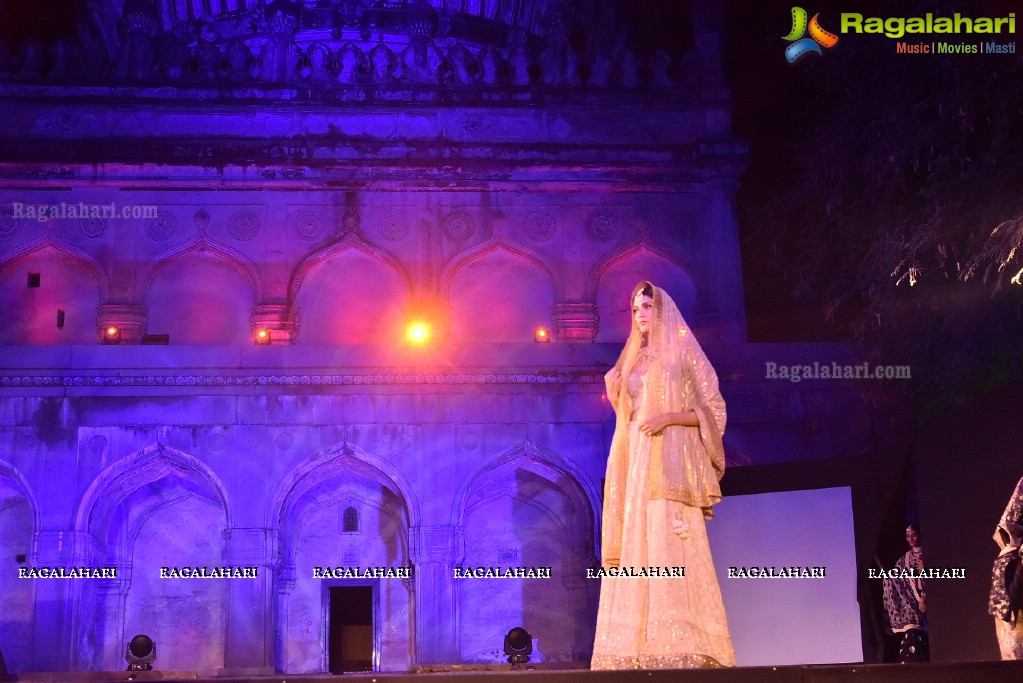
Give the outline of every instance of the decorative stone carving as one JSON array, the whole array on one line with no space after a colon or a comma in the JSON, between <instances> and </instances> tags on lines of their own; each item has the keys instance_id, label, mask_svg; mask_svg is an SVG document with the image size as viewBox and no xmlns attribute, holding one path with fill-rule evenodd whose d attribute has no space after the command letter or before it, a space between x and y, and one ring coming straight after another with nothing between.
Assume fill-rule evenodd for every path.
<instances>
[{"instance_id":1,"label":"decorative stone carving","mask_svg":"<svg viewBox=\"0 0 1023 683\"><path fill-rule=\"evenodd\" d=\"M344 84L356 84L360 69L364 61L364 57L361 50L349 42L342 46L338 54L337 60L339 71L337 77L338 82Z\"/></svg>"},{"instance_id":2,"label":"decorative stone carving","mask_svg":"<svg viewBox=\"0 0 1023 683\"><path fill-rule=\"evenodd\" d=\"M402 79L407 82L429 84L434 84L439 81L441 68L445 61L445 57L435 45L428 44L421 46L412 45L406 48L401 55L401 61L403 67Z\"/></svg>"},{"instance_id":3,"label":"decorative stone carving","mask_svg":"<svg viewBox=\"0 0 1023 683\"><path fill-rule=\"evenodd\" d=\"M211 216L203 209L198 209L193 216L193 223L198 233L204 233L209 224Z\"/></svg>"},{"instance_id":4,"label":"decorative stone carving","mask_svg":"<svg viewBox=\"0 0 1023 683\"><path fill-rule=\"evenodd\" d=\"M391 83L394 79L393 71L396 65L396 59L393 51L384 44L380 43L373 48L369 54L370 70L370 77L373 82L379 84L386 84Z\"/></svg>"},{"instance_id":5,"label":"decorative stone carving","mask_svg":"<svg viewBox=\"0 0 1023 683\"><path fill-rule=\"evenodd\" d=\"M588 237L594 241L601 242L609 240L614 237L617 227L613 218L606 214L601 213L593 217L587 226L586 230Z\"/></svg>"},{"instance_id":6,"label":"decorative stone carving","mask_svg":"<svg viewBox=\"0 0 1023 683\"><path fill-rule=\"evenodd\" d=\"M447 79L454 83L461 85L469 85L474 83L479 76L480 70L479 65L470 51L464 45L456 44L448 50L448 60L449 70L446 75Z\"/></svg>"},{"instance_id":7,"label":"decorative stone carving","mask_svg":"<svg viewBox=\"0 0 1023 683\"><path fill-rule=\"evenodd\" d=\"M454 242L465 242L471 238L475 230L475 226L471 217L463 211L456 211L447 215L443 221L443 230L448 239Z\"/></svg>"},{"instance_id":8,"label":"decorative stone carving","mask_svg":"<svg viewBox=\"0 0 1023 683\"><path fill-rule=\"evenodd\" d=\"M231 80L237 81L246 80L250 75L250 69L253 59L252 53L248 46L243 42L239 40L234 42L229 45L225 52L225 60L227 64L228 75Z\"/></svg>"},{"instance_id":9,"label":"decorative stone carving","mask_svg":"<svg viewBox=\"0 0 1023 683\"><path fill-rule=\"evenodd\" d=\"M102 237L107 228L107 220L100 218L84 218L79 220L79 226L82 233L86 238L95 239Z\"/></svg>"},{"instance_id":10,"label":"decorative stone carving","mask_svg":"<svg viewBox=\"0 0 1023 683\"><path fill-rule=\"evenodd\" d=\"M286 431L279 433L275 439L275 443L278 449L283 450L288 450L294 445L294 436L289 432Z\"/></svg>"},{"instance_id":11,"label":"decorative stone carving","mask_svg":"<svg viewBox=\"0 0 1023 683\"><path fill-rule=\"evenodd\" d=\"M526 222L526 232L531 239L537 242L546 242L553 238L556 231L556 221L550 213L536 212L529 215Z\"/></svg>"},{"instance_id":12,"label":"decorative stone carving","mask_svg":"<svg viewBox=\"0 0 1023 683\"><path fill-rule=\"evenodd\" d=\"M325 229L325 223L322 217L313 211L304 211L292 217L292 226L299 237L304 240L309 241L318 239L323 233Z\"/></svg>"},{"instance_id":13,"label":"decorative stone carving","mask_svg":"<svg viewBox=\"0 0 1023 683\"><path fill-rule=\"evenodd\" d=\"M222 73L223 56L218 48L215 44L203 41L198 44L195 51L194 60L196 67L196 76L202 80L211 81L217 79Z\"/></svg>"},{"instance_id":14,"label":"decorative stone carving","mask_svg":"<svg viewBox=\"0 0 1023 683\"><path fill-rule=\"evenodd\" d=\"M336 238L341 239L358 230L360 226L360 217L357 211L353 209L346 209L342 217L336 233Z\"/></svg>"},{"instance_id":15,"label":"decorative stone carving","mask_svg":"<svg viewBox=\"0 0 1023 683\"><path fill-rule=\"evenodd\" d=\"M124 37L120 47L117 63L116 76L121 79L127 79L140 81L148 78L151 74L154 62L154 46L153 37L158 33L159 21L157 11L151 0L128 0L124 3L121 22Z\"/></svg>"},{"instance_id":16,"label":"decorative stone carving","mask_svg":"<svg viewBox=\"0 0 1023 683\"><path fill-rule=\"evenodd\" d=\"M503 72L507 70L507 65L502 55L493 46L486 46L478 53L477 60L480 70L480 79L484 84L492 86L497 85L499 81L504 80Z\"/></svg>"},{"instance_id":17,"label":"decorative stone carving","mask_svg":"<svg viewBox=\"0 0 1023 683\"><path fill-rule=\"evenodd\" d=\"M0 215L0 240L4 240L12 238L19 233L21 220L13 217L9 210L4 210Z\"/></svg>"},{"instance_id":18,"label":"decorative stone carving","mask_svg":"<svg viewBox=\"0 0 1023 683\"><path fill-rule=\"evenodd\" d=\"M237 240L242 241L247 241L252 239L259 233L259 220L253 213L246 211L241 211L236 213L229 219L228 226L228 231L231 236Z\"/></svg>"},{"instance_id":19,"label":"decorative stone carving","mask_svg":"<svg viewBox=\"0 0 1023 683\"><path fill-rule=\"evenodd\" d=\"M392 241L397 241L406 237L409 231L408 223L404 213L397 211L391 211L381 217L378 223L378 229L385 238Z\"/></svg>"},{"instance_id":20,"label":"decorative stone carving","mask_svg":"<svg viewBox=\"0 0 1023 683\"><path fill-rule=\"evenodd\" d=\"M168 239L174 231L176 220L172 214L163 211L159 211L157 217L149 220L146 225L145 231L148 237L155 241L164 241Z\"/></svg>"}]
</instances>

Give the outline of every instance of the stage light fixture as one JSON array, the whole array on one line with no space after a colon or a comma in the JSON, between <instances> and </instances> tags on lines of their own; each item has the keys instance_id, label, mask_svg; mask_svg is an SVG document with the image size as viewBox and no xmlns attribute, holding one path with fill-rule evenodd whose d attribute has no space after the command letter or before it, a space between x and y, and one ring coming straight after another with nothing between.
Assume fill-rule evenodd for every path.
<instances>
[{"instance_id":1,"label":"stage light fixture","mask_svg":"<svg viewBox=\"0 0 1023 683\"><path fill-rule=\"evenodd\" d=\"M550 343L550 334L549 330L545 327L542 326L537 328L534 332L534 343Z\"/></svg>"},{"instance_id":2,"label":"stage light fixture","mask_svg":"<svg viewBox=\"0 0 1023 683\"><path fill-rule=\"evenodd\" d=\"M504 650L513 669L520 668L530 660L529 656L532 652L532 638L528 631L521 627L515 627L506 634L504 642Z\"/></svg>"},{"instance_id":3,"label":"stage light fixture","mask_svg":"<svg viewBox=\"0 0 1023 683\"><path fill-rule=\"evenodd\" d=\"M56 325L58 329L63 329L65 325L66 314L64 308L58 308L56 315Z\"/></svg>"},{"instance_id":4,"label":"stage light fixture","mask_svg":"<svg viewBox=\"0 0 1023 683\"><path fill-rule=\"evenodd\" d=\"M416 346L420 346L424 344L429 340L431 332L430 326L426 322L420 321L412 321L406 326L405 337L407 342Z\"/></svg>"},{"instance_id":5,"label":"stage light fixture","mask_svg":"<svg viewBox=\"0 0 1023 683\"><path fill-rule=\"evenodd\" d=\"M156 656L156 645L148 635L140 634L132 638L127 645L125 658L129 665L127 671L147 671L153 669L152 664L155 660Z\"/></svg>"},{"instance_id":6,"label":"stage light fixture","mask_svg":"<svg viewBox=\"0 0 1023 683\"><path fill-rule=\"evenodd\" d=\"M102 343L110 345L119 344L121 340L121 332L118 326L111 325L106 327L103 333Z\"/></svg>"},{"instance_id":7,"label":"stage light fixture","mask_svg":"<svg viewBox=\"0 0 1023 683\"><path fill-rule=\"evenodd\" d=\"M257 330L254 336L254 340L257 345L270 345L272 341L270 330L262 328Z\"/></svg>"}]
</instances>

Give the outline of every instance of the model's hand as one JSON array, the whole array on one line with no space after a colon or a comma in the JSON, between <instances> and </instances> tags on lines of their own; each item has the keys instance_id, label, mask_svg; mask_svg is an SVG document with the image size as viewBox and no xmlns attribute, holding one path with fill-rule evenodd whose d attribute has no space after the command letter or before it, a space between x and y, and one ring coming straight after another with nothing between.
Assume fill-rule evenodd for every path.
<instances>
[{"instance_id":1,"label":"model's hand","mask_svg":"<svg viewBox=\"0 0 1023 683\"><path fill-rule=\"evenodd\" d=\"M921 613L925 614L927 613L926 600L925 596L921 595L918 600L920 611Z\"/></svg>"},{"instance_id":2,"label":"model's hand","mask_svg":"<svg viewBox=\"0 0 1023 683\"><path fill-rule=\"evenodd\" d=\"M662 413L648 418L640 425L639 430L647 436L653 436L661 433L668 425L673 424L671 417L668 413Z\"/></svg>"},{"instance_id":3,"label":"model's hand","mask_svg":"<svg viewBox=\"0 0 1023 683\"><path fill-rule=\"evenodd\" d=\"M616 366L604 375L607 396L613 407L618 399L621 384L621 372Z\"/></svg>"}]
</instances>

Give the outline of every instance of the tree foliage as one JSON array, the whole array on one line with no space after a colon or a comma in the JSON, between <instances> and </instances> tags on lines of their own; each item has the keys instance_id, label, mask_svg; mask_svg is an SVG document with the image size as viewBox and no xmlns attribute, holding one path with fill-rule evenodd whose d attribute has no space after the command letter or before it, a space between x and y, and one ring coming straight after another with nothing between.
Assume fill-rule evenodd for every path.
<instances>
[{"instance_id":1,"label":"tree foliage","mask_svg":"<svg viewBox=\"0 0 1023 683\"><path fill-rule=\"evenodd\" d=\"M1023 363L1023 175L1023 69L1018 56L991 54L943 55L896 54L895 40L879 37L846 37L845 43L821 58L797 63L789 92L799 96L782 104L793 111L769 156L784 161L786 170L774 169L775 180L759 182L773 196L752 210L756 240L770 242L780 253L786 277L798 295L823 302L830 315L852 310L851 329L875 362L912 364L915 380L908 386L925 414L960 404L1020 373ZM950 14L949 7L899 2L899 16L910 16L927 11ZM985 15L980 2L968 8L971 16ZM968 36L967 45L982 42Z\"/></svg>"}]
</instances>

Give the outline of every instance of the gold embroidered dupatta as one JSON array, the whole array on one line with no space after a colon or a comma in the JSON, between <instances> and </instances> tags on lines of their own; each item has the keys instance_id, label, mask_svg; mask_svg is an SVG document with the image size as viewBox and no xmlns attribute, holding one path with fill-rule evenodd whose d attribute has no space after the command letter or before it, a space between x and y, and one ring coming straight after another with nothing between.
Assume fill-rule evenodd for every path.
<instances>
[{"instance_id":1,"label":"gold embroidered dupatta","mask_svg":"<svg viewBox=\"0 0 1023 683\"><path fill-rule=\"evenodd\" d=\"M719 390L717 375L675 304L664 291L643 281L637 285L629 299L630 305L638 292L649 284L653 290L653 311L647 347L650 363L646 375L649 415L693 410L698 417L699 427L672 425L652 437L649 467L649 499L667 499L703 509L705 519L712 517L712 506L721 499L719 481L726 467L722 439L726 423L726 407ZM634 408L627 390L629 376L636 365L643 337L633 318L631 332L615 367L621 371L621 384L616 403L616 425L607 466L602 522L602 564L606 567L619 565L621 556L627 472L634 449L630 443L629 420Z\"/></svg>"}]
</instances>

